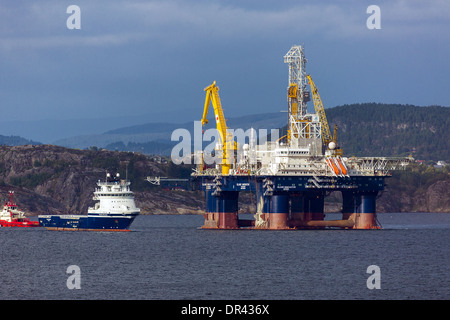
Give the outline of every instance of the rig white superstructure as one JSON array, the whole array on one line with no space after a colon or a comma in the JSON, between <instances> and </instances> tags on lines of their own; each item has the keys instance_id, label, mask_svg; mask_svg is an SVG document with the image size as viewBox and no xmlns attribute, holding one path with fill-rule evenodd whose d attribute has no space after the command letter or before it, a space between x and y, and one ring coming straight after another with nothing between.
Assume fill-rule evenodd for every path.
<instances>
[{"instance_id":1,"label":"rig white superstructure","mask_svg":"<svg viewBox=\"0 0 450 320\"><path fill-rule=\"evenodd\" d=\"M232 141L223 141L217 145L216 150L219 154L225 152L228 158L221 163L216 164L215 168L204 169L200 165L195 175L253 175L328 176L332 177L353 175L360 176L386 175L392 170L399 170L408 165L414 159L403 157L344 157L342 150L338 145L337 138L337 127L335 127L334 135L331 134L323 105L317 88L312 80L311 76L306 74L305 66L307 61L304 54L304 48L297 44L289 50L284 57L284 62L289 65L289 85L287 90L288 114L288 123L286 135L274 141L268 141L262 144L256 144L254 137L247 137L250 143L239 145ZM217 88L215 100L212 100L215 112L221 116L217 123L219 131L224 131L226 127ZM313 98L315 113L307 113L307 102L311 100L311 94ZM221 136L223 140L228 139L231 135L222 132ZM223 171L223 165L227 161L227 170ZM312 94L307 90L308 83ZM230 150L224 151L227 145ZM196 155L201 158L203 154Z\"/></svg>"}]
</instances>

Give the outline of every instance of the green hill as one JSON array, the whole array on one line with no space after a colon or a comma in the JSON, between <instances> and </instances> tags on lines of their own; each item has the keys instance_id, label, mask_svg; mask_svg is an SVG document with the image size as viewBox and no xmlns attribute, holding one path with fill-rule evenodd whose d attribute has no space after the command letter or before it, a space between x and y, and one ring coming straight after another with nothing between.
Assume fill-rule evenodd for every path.
<instances>
[{"instance_id":1,"label":"green hill","mask_svg":"<svg viewBox=\"0 0 450 320\"><path fill-rule=\"evenodd\" d=\"M25 145L39 145L42 143L23 138L19 136L8 136L0 135L0 145L14 146Z\"/></svg>"},{"instance_id":2,"label":"green hill","mask_svg":"<svg viewBox=\"0 0 450 320\"><path fill-rule=\"evenodd\" d=\"M450 142L448 138L450 134L450 108L438 106L419 107L411 105L368 103L338 106L325 110L331 133L333 134L334 125L338 125L338 143L342 148L345 156L381 156L391 157L412 155L415 159L435 161L441 160L450 161ZM286 134L286 126L282 128L284 133L280 135Z\"/></svg>"},{"instance_id":3,"label":"green hill","mask_svg":"<svg viewBox=\"0 0 450 320\"><path fill-rule=\"evenodd\" d=\"M340 106L325 110L331 132L335 123L338 127L338 142L344 150L344 155L351 156L405 156L412 155L415 159L432 160L450 160L450 108L437 106L419 107L410 105L367 103Z\"/></svg>"},{"instance_id":4,"label":"green hill","mask_svg":"<svg viewBox=\"0 0 450 320\"><path fill-rule=\"evenodd\" d=\"M437 106L420 107L411 105L368 103L338 106L325 110L331 132L335 123L338 127L338 142L343 149L345 156L407 156L411 155L416 159L435 161L442 160L450 162L450 145L448 137L450 136L450 108ZM149 154L157 154L170 155L170 151L175 143L170 141L170 135L173 128L166 125L162 127L154 124L119 129L114 132L140 134L151 130L158 131L164 129L165 134L145 142L116 142L105 146L108 150L137 151ZM263 114L230 119L228 124L231 129L257 127L270 129L279 127L280 123L287 123L287 114ZM192 130L192 123L186 123L182 127ZM284 134L280 132L280 136L285 135L286 126L282 128Z\"/></svg>"}]
</instances>

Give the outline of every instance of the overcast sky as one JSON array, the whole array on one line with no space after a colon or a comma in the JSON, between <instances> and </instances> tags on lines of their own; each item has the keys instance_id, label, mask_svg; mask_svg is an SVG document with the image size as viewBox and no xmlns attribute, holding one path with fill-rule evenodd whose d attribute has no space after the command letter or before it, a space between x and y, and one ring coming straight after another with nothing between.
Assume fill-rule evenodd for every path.
<instances>
[{"instance_id":1,"label":"overcast sky","mask_svg":"<svg viewBox=\"0 0 450 320\"><path fill-rule=\"evenodd\" d=\"M286 90L288 83L288 68L282 58L292 45L304 44L308 61L306 68L314 80L326 107L363 102L371 102L450 106L450 0L416 1L299 1L243 1L232 0L148 1L128 0L14 1L0 0L0 108L3 119L19 120L97 118L125 115L144 115L146 122L200 120L203 109L204 88L215 80L220 88L220 94L226 117L286 110ZM366 22L370 15L365 12L372 3L381 8L381 29L367 29ZM71 14L66 13L68 5L78 5L81 11L81 29L68 29L66 23Z\"/></svg>"}]
</instances>

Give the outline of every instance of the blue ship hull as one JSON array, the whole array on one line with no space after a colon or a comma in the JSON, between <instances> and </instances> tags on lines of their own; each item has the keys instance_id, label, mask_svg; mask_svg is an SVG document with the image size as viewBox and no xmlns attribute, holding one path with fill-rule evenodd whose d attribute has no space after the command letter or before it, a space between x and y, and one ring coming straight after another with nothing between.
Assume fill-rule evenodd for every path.
<instances>
[{"instance_id":1,"label":"blue ship hull","mask_svg":"<svg viewBox=\"0 0 450 320\"><path fill-rule=\"evenodd\" d=\"M120 214L106 214L100 215L96 214L80 215L43 215L38 217L40 226L44 227L49 230L58 230L81 231L130 231L129 228L131 224L134 220L138 213L124 215Z\"/></svg>"}]
</instances>

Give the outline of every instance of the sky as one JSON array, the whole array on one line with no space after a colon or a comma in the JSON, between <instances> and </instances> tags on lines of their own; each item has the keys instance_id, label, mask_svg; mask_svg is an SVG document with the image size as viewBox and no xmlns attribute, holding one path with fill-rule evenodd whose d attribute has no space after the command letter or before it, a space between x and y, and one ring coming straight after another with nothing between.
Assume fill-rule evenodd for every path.
<instances>
[{"instance_id":1,"label":"sky","mask_svg":"<svg viewBox=\"0 0 450 320\"><path fill-rule=\"evenodd\" d=\"M226 118L287 110L288 65L283 62L283 57L293 45L304 45L307 61L306 70L311 74L326 108L346 104L368 102L450 106L449 82L450 76L450 0L332 1L174 0L152 1L126 0L14 1L0 0L0 103L1 121L60 119L102 119L125 116L141 117L143 122L184 122L201 118L205 96L203 89L215 81L220 88L220 96ZM372 16L367 11L369 4L380 7L380 29L368 29L366 22ZM72 11L66 13L70 4L80 7L80 29L68 29L67 20L72 21Z\"/></svg>"}]
</instances>

